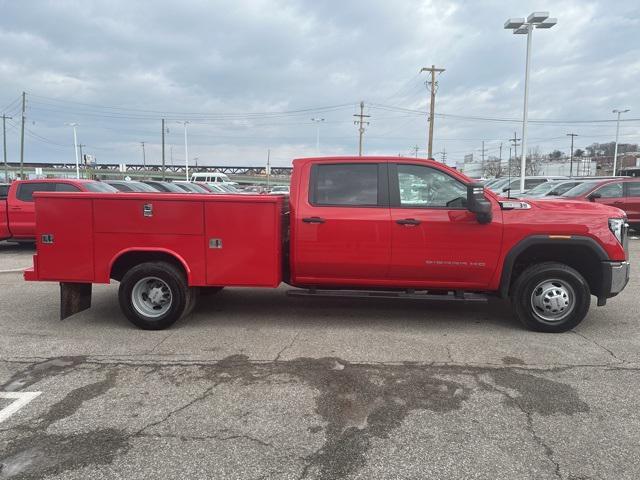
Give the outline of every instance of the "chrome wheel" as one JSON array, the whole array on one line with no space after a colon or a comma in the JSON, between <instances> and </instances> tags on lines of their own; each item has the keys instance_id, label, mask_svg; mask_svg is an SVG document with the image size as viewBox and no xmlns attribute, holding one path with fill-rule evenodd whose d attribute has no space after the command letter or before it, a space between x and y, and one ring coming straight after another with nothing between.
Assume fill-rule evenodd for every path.
<instances>
[{"instance_id":1,"label":"chrome wheel","mask_svg":"<svg viewBox=\"0 0 640 480\"><path fill-rule=\"evenodd\" d=\"M531 296L531 306L535 315L546 322L557 322L563 320L574 310L576 298L573 288L567 283L561 280L555 279L541 281L533 290Z\"/></svg>"},{"instance_id":2,"label":"chrome wheel","mask_svg":"<svg viewBox=\"0 0 640 480\"><path fill-rule=\"evenodd\" d=\"M145 317L156 318L160 317L166 313L170 308L172 304L172 295L171 290L166 282L157 277L146 277L139 280L134 286L131 293L132 304L137 313Z\"/></svg>"}]
</instances>

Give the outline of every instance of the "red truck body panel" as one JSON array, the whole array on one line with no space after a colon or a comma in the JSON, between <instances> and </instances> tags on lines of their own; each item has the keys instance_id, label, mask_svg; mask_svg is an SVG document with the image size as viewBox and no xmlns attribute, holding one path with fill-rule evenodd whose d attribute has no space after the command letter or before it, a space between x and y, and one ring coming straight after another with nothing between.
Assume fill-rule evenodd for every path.
<instances>
[{"instance_id":1,"label":"red truck body panel","mask_svg":"<svg viewBox=\"0 0 640 480\"><path fill-rule=\"evenodd\" d=\"M27 279L97 283L109 283L112 266L121 256L130 252L163 252L172 256L184 266L190 286L254 286L275 287L281 283L282 227L282 197L272 196L175 194L170 196L161 193L145 195L134 194L66 193L35 193L37 219L37 253L34 260L34 271L26 274ZM150 206L152 214L145 217L145 205ZM53 243L46 243L47 235L53 236ZM221 247L214 243L216 239L221 240Z\"/></svg>"},{"instance_id":2,"label":"red truck body panel","mask_svg":"<svg viewBox=\"0 0 640 480\"><path fill-rule=\"evenodd\" d=\"M331 158L295 160L287 215L286 197L249 195L161 194L36 193L37 231L37 253L33 270L25 273L26 279L95 283L109 283L115 262L130 252L165 252L184 265L190 286L253 286L276 287L283 279L296 286L492 291L500 290L503 269L509 255L520 242L538 235L559 243L576 236L593 240L611 261L625 261L625 250L609 229L607 219L624 215L620 210L590 202L564 201L527 201L522 208L504 208L499 197L488 191L484 193L492 208L492 221L483 223L463 206L419 207L400 207L390 202L364 206L324 205L311 201L312 166L319 164L376 164L379 172L408 165L431 167L466 185L473 182L457 171L434 161L391 157L336 157ZM283 268L283 253L288 253L290 276ZM53 243L43 243L43 235L53 235ZM152 206L152 216L144 216L145 206ZM406 219L416 220L416 224L406 225Z\"/></svg>"}]
</instances>

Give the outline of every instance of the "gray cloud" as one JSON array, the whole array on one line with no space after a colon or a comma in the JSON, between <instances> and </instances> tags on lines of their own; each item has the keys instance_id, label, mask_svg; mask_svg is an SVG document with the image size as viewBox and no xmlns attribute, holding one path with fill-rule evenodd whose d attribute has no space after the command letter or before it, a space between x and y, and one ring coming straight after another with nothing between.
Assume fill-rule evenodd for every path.
<instances>
[{"instance_id":1,"label":"gray cloud","mask_svg":"<svg viewBox=\"0 0 640 480\"><path fill-rule=\"evenodd\" d=\"M9 103L8 114L18 114L15 101L24 89L28 94L26 159L36 161L72 160L71 131L64 123L78 121L80 140L101 162L141 162L140 140L147 142L148 159L159 160L160 116L168 116L175 161L183 161L181 119L190 120L190 155L210 164L262 164L270 147L274 163L284 165L296 156L316 155L314 116L327 119L321 127L321 154L351 154L357 147L357 131L352 122L358 101L364 100L372 117L365 139L366 153L407 154L416 143L424 153L426 117L378 108L374 104L419 110L429 106L423 76L418 74L420 67L434 63L447 69L440 77L437 112L472 117L515 119L521 117L525 40L501 28L507 16L523 16L533 10L548 10L560 20L555 29L534 32L530 117L536 119L612 119L611 108L625 106L640 119L640 44L637 40L640 12L637 1L559 1L547 3L492 1L347 1L343 2L281 1L84 2L58 1L17 2L1 0L0 42L3 46L0 58L0 108ZM446 148L452 160L478 149L484 138L491 154L520 126L515 123L440 117L436 120L435 151ZM578 145L613 139L613 124L569 125L531 125L532 143L544 150L567 149L566 132L580 133ZM623 126L623 141L640 142L640 122L628 122ZM339 108L288 115L252 115L248 112L278 112L335 105ZM10 122L10 159L15 159L17 130ZM214 116L233 112L233 117Z\"/></svg>"}]
</instances>

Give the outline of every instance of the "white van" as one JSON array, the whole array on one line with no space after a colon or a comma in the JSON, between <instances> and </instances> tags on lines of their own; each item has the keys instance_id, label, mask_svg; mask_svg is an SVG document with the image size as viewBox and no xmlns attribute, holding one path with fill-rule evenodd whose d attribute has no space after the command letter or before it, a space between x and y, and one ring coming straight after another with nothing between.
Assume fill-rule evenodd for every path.
<instances>
[{"instance_id":1,"label":"white van","mask_svg":"<svg viewBox=\"0 0 640 480\"><path fill-rule=\"evenodd\" d=\"M193 173L191 177L191 182L200 182L218 184L229 184L234 185L238 183L232 182L226 174L217 172L201 172L199 173Z\"/></svg>"}]
</instances>

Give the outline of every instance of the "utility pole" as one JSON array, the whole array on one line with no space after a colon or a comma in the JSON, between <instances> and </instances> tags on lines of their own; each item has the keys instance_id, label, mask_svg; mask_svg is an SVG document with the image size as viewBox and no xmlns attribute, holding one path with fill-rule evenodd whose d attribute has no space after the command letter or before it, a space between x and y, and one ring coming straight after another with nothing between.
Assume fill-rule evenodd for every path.
<instances>
[{"instance_id":1,"label":"utility pole","mask_svg":"<svg viewBox=\"0 0 640 480\"><path fill-rule=\"evenodd\" d=\"M442 163L446 165L446 157L447 159L446 149L444 146L443 149L441 153L441 159Z\"/></svg>"},{"instance_id":2,"label":"utility pole","mask_svg":"<svg viewBox=\"0 0 640 480\"><path fill-rule=\"evenodd\" d=\"M269 190L270 186L270 177L271 173L270 158L270 149L268 149L267 161L266 166L267 186L267 190Z\"/></svg>"},{"instance_id":3,"label":"utility pole","mask_svg":"<svg viewBox=\"0 0 640 480\"><path fill-rule=\"evenodd\" d=\"M173 168L173 145L170 145L170 164Z\"/></svg>"},{"instance_id":4,"label":"utility pole","mask_svg":"<svg viewBox=\"0 0 640 480\"><path fill-rule=\"evenodd\" d=\"M164 182L165 178L165 120L166 119L162 118L161 122L162 136L161 134L162 140L162 159L161 157L162 165L162 179Z\"/></svg>"},{"instance_id":5,"label":"utility pole","mask_svg":"<svg viewBox=\"0 0 640 480\"><path fill-rule=\"evenodd\" d=\"M481 176L484 177L485 169L485 142L483 139L482 143L481 158Z\"/></svg>"},{"instance_id":6,"label":"utility pole","mask_svg":"<svg viewBox=\"0 0 640 480\"><path fill-rule=\"evenodd\" d=\"M26 99L26 92L22 91L22 104L21 125L21 129L20 152L20 180L24 179L24 174L23 170L24 164L24 135L25 121Z\"/></svg>"},{"instance_id":7,"label":"utility pole","mask_svg":"<svg viewBox=\"0 0 640 480\"><path fill-rule=\"evenodd\" d=\"M436 73L441 73L446 70L442 68L436 68L434 64L429 68L423 67L420 72L429 72L431 76L429 81L427 79L427 84L430 88L430 108L429 119L428 142L428 158L432 158L433 137L435 104L435 97L438 84L436 80Z\"/></svg>"},{"instance_id":8,"label":"utility pole","mask_svg":"<svg viewBox=\"0 0 640 480\"><path fill-rule=\"evenodd\" d=\"M6 134L6 119L12 119L12 117L7 117L7 116L3 114L2 116L3 124L3 157L4 161L5 179L5 183L9 183L8 168L7 157Z\"/></svg>"},{"instance_id":9,"label":"utility pole","mask_svg":"<svg viewBox=\"0 0 640 480\"><path fill-rule=\"evenodd\" d=\"M621 113L625 113L630 111L630 109L621 110L615 109L611 112L617 114L616 136L614 153L613 164L613 176L617 175L616 174L617 158L618 152L618 141L619 135L620 119Z\"/></svg>"},{"instance_id":10,"label":"utility pole","mask_svg":"<svg viewBox=\"0 0 640 480\"><path fill-rule=\"evenodd\" d=\"M85 144L78 144L79 154L80 161L82 164L83 162L86 170L87 165L86 158L84 157L82 148L86 146Z\"/></svg>"},{"instance_id":11,"label":"utility pole","mask_svg":"<svg viewBox=\"0 0 640 480\"><path fill-rule=\"evenodd\" d=\"M145 146L145 142L143 141L144 142L140 142L142 148L143 160L143 166L146 170L146 159Z\"/></svg>"},{"instance_id":12,"label":"utility pole","mask_svg":"<svg viewBox=\"0 0 640 480\"><path fill-rule=\"evenodd\" d=\"M414 150L415 158L418 158L419 147L420 146L416 145L412 148L413 152Z\"/></svg>"},{"instance_id":13,"label":"utility pole","mask_svg":"<svg viewBox=\"0 0 640 480\"><path fill-rule=\"evenodd\" d=\"M501 141L499 148L499 159L498 170L498 174L495 176L500 176L500 175L502 171L502 150L503 144Z\"/></svg>"},{"instance_id":14,"label":"utility pole","mask_svg":"<svg viewBox=\"0 0 640 480\"><path fill-rule=\"evenodd\" d=\"M76 167L76 178L78 179L80 178L79 163L78 147L77 134L77 128L78 124L76 123L69 123L65 125L72 126L73 130L74 146L75 159ZM21 173L21 177L22 179L22 175Z\"/></svg>"},{"instance_id":15,"label":"utility pole","mask_svg":"<svg viewBox=\"0 0 640 480\"><path fill-rule=\"evenodd\" d=\"M570 159L570 179L573 175L573 164L574 144L574 137L578 136L577 134L573 133L569 133L565 135L572 137L571 138L571 142Z\"/></svg>"},{"instance_id":16,"label":"utility pole","mask_svg":"<svg viewBox=\"0 0 640 480\"><path fill-rule=\"evenodd\" d=\"M364 118L370 117L370 115L364 115L364 103L362 100L360 103L360 114L354 114L353 116L358 118L358 120L355 120L353 124L358 125L359 137L359 156L362 156L363 137L365 130L365 125L369 125L370 122L364 120Z\"/></svg>"}]
</instances>

